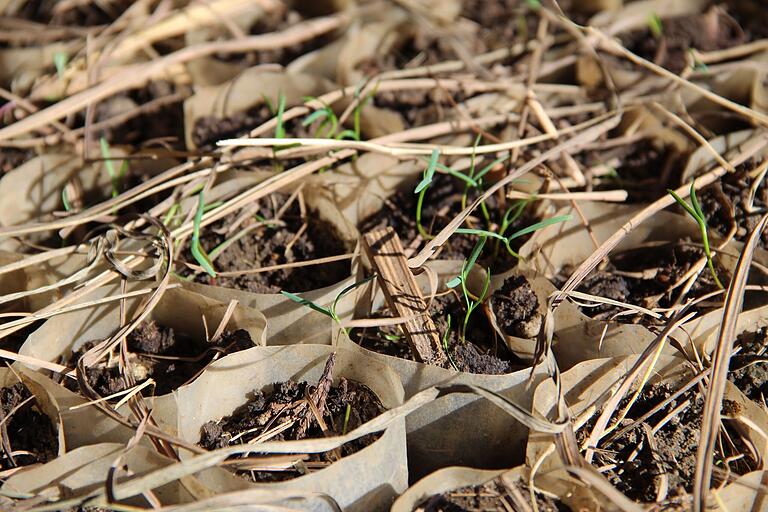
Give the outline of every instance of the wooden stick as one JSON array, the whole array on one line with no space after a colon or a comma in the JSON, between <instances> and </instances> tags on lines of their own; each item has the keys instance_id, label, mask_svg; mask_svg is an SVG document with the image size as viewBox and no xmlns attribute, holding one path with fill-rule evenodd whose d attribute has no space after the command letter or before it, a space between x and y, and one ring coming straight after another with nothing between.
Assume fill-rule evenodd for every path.
<instances>
[{"instance_id":1,"label":"wooden stick","mask_svg":"<svg viewBox=\"0 0 768 512\"><path fill-rule=\"evenodd\" d=\"M389 308L399 317L412 317L402 325L414 356L418 361L439 366L443 365L447 359L440 342L440 336L428 312L426 303L410 269L398 236L391 226L366 233L363 237L365 250L374 268L378 274L378 281L384 293Z\"/></svg>"}]
</instances>

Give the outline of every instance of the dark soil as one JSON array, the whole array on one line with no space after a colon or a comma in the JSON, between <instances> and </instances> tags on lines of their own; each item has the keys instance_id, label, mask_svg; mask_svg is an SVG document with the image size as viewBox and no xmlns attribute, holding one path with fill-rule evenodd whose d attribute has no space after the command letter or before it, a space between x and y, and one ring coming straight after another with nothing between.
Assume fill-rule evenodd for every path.
<instances>
[{"instance_id":1,"label":"dark soil","mask_svg":"<svg viewBox=\"0 0 768 512\"><path fill-rule=\"evenodd\" d=\"M682 161L682 156L669 147L660 147L647 138L638 142L626 145L604 152L589 155L584 162L588 167L600 164L617 157L621 163L615 168L616 174L612 177L608 176L601 178L601 182L594 188L598 190L609 190L622 189L627 191L628 195L627 202L648 202L653 201L666 194L667 188L673 188L681 170L678 163Z\"/></svg>"},{"instance_id":2,"label":"dark soil","mask_svg":"<svg viewBox=\"0 0 768 512\"><path fill-rule=\"evenodd\" d=\"M622 492L635 501L655 502L660 476L667 475L669 490L668 502L663 505L679 504L684 492L691 492L695 473L698 444L696 440L700 439L701 419L705 398L694 388L674 400L660 411L646 419L645 423L653 429L672 410L688 400L690 404L660 428L653 437L654 445L652 449L643 428L638 424L617 439L609 443L601 442L596 451L593 465L598 468L616 464L613 468L602 473ZM629 425L673 394L676 390L667 384L658 384L646 387L621 424L622 428ZM756 465L747 454L746 458L731 463L730 471L743 475ZM584 441L594 425L594 418L576 434L580 444ZM712 486L718 485L717 476L720 472L715 470ZM730 436L738 442L738 435L729 429ZM620 411L627 405L629 398L625 399L619 407ZM731 403L725 400L724 408L731 407ZM723 460L719 453L715 460Z\"/></svg>"},{"instance_id":3,"label":"dark soil","mask_svg":"<svg viewBox=\"0 0 768 512\"><path fill-rule=\"evenodd\" d=\"M249 132L275 117L275 114L268 104L262 104L245 111L236 113L225 118L220 118L213 116L204 116L195 121L192 131L192 140L196 147L206 150L214 149L217 141L229 138L235 138L247 136ZM302 126L302 117L285 120L283 125L287 133L296 138L313 138L315 133L314 124L308 127ZM286 110L290 107L286 104Z\"/></svg>"},{"instance_id":4,"label":"dark soil","mask_svg":"<svg viewBox=\"0 0 768 512\"><path fill-rule=\"evenodd\" d=\"M757 188L754 199L751 203L753 209L750 209L750 202L751 188L755 180L748 174L760 164L756 160L751 160L736 168L736 173L728 173L719 180L703 190L700 195L700 204L707 218L707 225L725 237L735 225L736 229L735 236L737 240L744 241L758 224L768 205L768 188L763 180ZM768 247L768 233L764 232L761 238L762 247Z\"/></svg>"},{"instance_id":5,"label":"dark soil","mask_svg":"<svg viewBox=\"0 0 768 512\"><path fill-rule=\"evenodd\" d=\"M531 498L530 489L527 485L520 483L514 483L514 489L510 488L501 477L481 485L464 487L441 494L432 496L417 505L413 512L504 512L531 509ZM536 504L539 512L562 512L571 510L565 505L542 494L536 493Z\"/></svg>"},{"instance_id":6,"label":"dark soil","mask_svg":"<svg viewBox=\"0 0 768 512\"><path fill-rule=\"evenodd\" d=\"M12 171L26 162L37 156L37 154L34 150L28 149L6 148L0 148L0 176L5 173Z\"/></svg>"},{"instance_id":7,"label":"dark soil","mask_svg":"<svg viewBox=\"0 0 768 512\"><path fill-rule=\"evenodd\" d=\"M0 460L0 469L4 470L37 463L44 463L56 457L58 450L58 439L54 425L50 418L42 412L34 398L23 405L20 405L32 396L30 392L24 384L19 383L0 389L0 413L3 424L0 428L0 434L3 440L2 447L3 456ZM16 454L11 457L8 450Z\"/></svg>"},{"instance_id":8,"label":"dark soil","mask_svg":"<svg viewBox=\"0 0 768 512\"><path fill-rule=\"evenodd\" d=\"M0 340L0 348L12 352L17 353L28 337L44 323L44 321L37 321L5 337ZM13 361L4 358L0 358L0 364L13 364ZM0 327L2 327L2 322L0 322Z\"/></svg>"},{"instance_id":9,"label":"dark soil","mask_svg":"<svg viewBox=\"0 0 768 512\"><path fill-rule=\"evenodd\" d=\"M214 268L219 272L244 270L309 260L347 253L344 242L329 223L319 218L316 212L310 211L302 218L298 201L294 200L277 222L254 229L224 250L214 262ZM232 276L219 276L213 279L206 273L195 274L194 280L201 283L245 290L256 293L278 293L282 290L300 292L316 289L337 283L350 276L350 264L348 259L324 264ZM227 233L227 229L242 213L236 212L205 228L200 241L204 249L210 253L214 248L255 222L273 219L289 196L278 193L260 201L257 213L240 225L234 233ZM184 254L186 261L196 264L187 245ZM193 273L186 268L181 274L187 276ZM304 223L308 224L306 230L299 233Z\"/></svg>"},{"instance_id":10,"label":"dark soil","mask_svg":"<svg viewBox=\"0 0 768 512\"><path fill-rule=\"evenodd\" d=\"M681 72L686 66L686 59L690 49L706 52L724 49L746 43L748 39L738 22L721 9L715 7L699 14L662 20L662 32L657 38L649 28L632 32L623 38L624 45L633 52L676 73Z\"/></svg>"},{"instance_id":11,"label":"dark soil","mask_svg":"<svg viewBox=\"0 0 768 512\"><path fill-rule=\"evenodd\" d=\"M138 384L149 378L155 379L156 384L152 393L152 387L144 389L157 396L169 393L195 377L206 366L211 362L215 354L225 355L247 349L254 346L250 336L246 330L226 331L211 343L176 334L173 329L158 325L153 321L146 321L139 325L127 338L128 352L135 357L131 360L135 382ZM127 389L129 385L116 360L107 366L103 361L97 366L87 368L86 373L89 385L101 396L107 396ZM68 366L74 367L85 352L94 346L94 342L88 342L71 355ZM65 383L71 390L77 390L78 384L70 379Z\"/></svg>"},{"instance_id":12,"label":"dark soil","mask_svg":"<svg viewBox=\"0 0 768 512\"><path fill-rule=\"evenodd\" d=\"M764 405L764 397L768 396L768 359L766 352L768 345L768 329L763 326L759 331L744 333L738 336L735 346L742 348L739 352L731 356L729 378L739 390L760 406Z\"/></svg>"},{"instance_id":13,"label":"dark soil","mask_svg":"<svg viewBox=\"0 0 768 512\"><path fill-rule=\"evenodd\" d=\"M509 373L519 368L504 344L498 337L479 307L471 315L467 326L466 339L461 340L461 327L466 311L464 302L452 291L447 294L435 297L430 306L430 313L441 339L448 348L446 352L449 358L444 367L470 373L493 375ZM409 360L415 360L400 325L353 330L350 336L352 340L368 350ZM373 317L384 318L390 316L386 310L372 314Z\"/></svg>"},{"instance_id":14,"label":"dark soil","mask_svg":"<svg viewBox=\"0 0 768 512\"><path fill-rule=\"evenodd\" d=\"M16 15L21 18L46 24L53 25L79 27L85 26L106 25L114 21L135 2L124 0L111 0L107 2L72 2L67 9L56 9L59 0L31 0L22 3L23 7Z\"/></svg>"},{"instance_id":15,"label":"dark soil","mask_svg":"<svg viewBox=\"0 0 768 512\"><path fill-rule=\"evenodd\" d=\"M680 241L654 246L641 247L612 255L608 264L604 263L585 278L577 289L581 292L647 308L667 308L674 305L680 286L671 293L666 290L688 272L695 262L704 255L704 250L686 241ZM647 315L623 315L612 318L625 308L601 303L598 307L580 307L584 313L596 319L612 319L622 323L641 323L647 325L653 325L658 321ZM702 296L718 289L709 270L705 267L685 297L689 299ZM564 268L556 280L556 286L561 286L570 275L572 269ZM727 283L729 278L726 271L715 261L715 268L721 281ZM692 310L704 312L707 308L701 303Z\"/></svg>"},{"instance_id":16,"label":"dark soil","mask_svg":"<svg viewBox=\"0 0 768 512\"><path fill-rule=\"evenodd\" d=\"M363 220L359 227L362 233L386 226L392 227L398 234L406 251L420 249L426 242L419 233L416 217L418 195L414 193L415 183L408 183L386 201L380 211ZM447 174L436 173L423 201L422 212L422 227L431 235L435 235L452 220L462 209L461 199L464 192L464 181ZM502 273L516 265L518 260L505 249L504 245L494 240L488 240L478 261L482 266L489 267L494 274ZM434 257L441 259L464 260L470 256L479 239L476 235L453 234ZM493 229L501 224L506 209L516 207L519 203L510 201L506 206L495 195L485 201ZM522 213L506 230L505 235L509 235L520 229L539 221L531 214L529 209L525 208ZM462 227L488 229L481 208L477 208ZM514 239L510 245L516 252L529 237L524 236ZM474 188L468 192L467 204L471 203L480 193Z\"/></svg>"},{"instance_id":17,"label":"dark soil","mask_svg":"<svg viewBox=\"0 0 768 512\"><path fill-rule=\"evenodd\" d=\"M269 439L274 441L321 438L326 435L318 424L312 412L306 405L305 397L311 396L316 387L304 382L287 381L276 383L271 391L255 390L249 400L230 415L217 421L210 421L202 426L199 445L209 450L220 448L233 444L245 444L286 421L295 420L294 426ZM336 385L331 386L323 405L318 405L330 435L339 435L354 429L385 411L379 399L370 388L360 383L341 378ZM338 456L344 457L354 454L377 440L380 435L372 434L343 445L337 453L333 451L302 456L304 465L308 470L318 470L338 460ZM257 482L268 482L289 480L301 476L301 471L297 466L286 470L264 471L238 470L238 474ZM249 432L232 441L232 439L244 432ZM345 419L348 410L349 416L345 429Z\"/></svg>"},{"instance_id":18,"label":"dark soil","mask_svg":"<svg viewBox=\"0 0 768 512\"><path fill-rule=\"evenodd\" d=\"M97 139L103 137L112 145L133 145L142 153L147 153L152 147L180 151L185 150L183 98L192 94L191 88L184 86L177 86L167 81L151 81L143 88L112 97L99 103L95 110L94 123L98 123L132 111L146 104L175 94L180 96L178 100L146 112L127 121L115 126L93 131L92 136Z\"/></svg>"},{"instance_id":19,"label":"dark soil","mask_svg":"<svg viewBox=\"0 0 768 512\"><path fill-rule=\"evenodd\" d=\"M491 302L496 318L497 324L506 335L528 338L535 336L541 323L541 319L538 313L539 302L527 279L522 276L511 276L505 280L501 288L494 292L491 298Z\"/></svg>"}]
</instances>

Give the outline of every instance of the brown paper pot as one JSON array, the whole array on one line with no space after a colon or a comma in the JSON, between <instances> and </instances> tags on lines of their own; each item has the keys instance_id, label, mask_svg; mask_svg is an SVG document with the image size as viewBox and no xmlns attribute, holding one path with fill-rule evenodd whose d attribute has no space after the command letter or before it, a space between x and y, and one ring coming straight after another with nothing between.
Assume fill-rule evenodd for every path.
<instances>
[{"instance_id":1,"label":"brown paper pot","mask_svg":"<svg viewBox=\"0 0 768 512\"><path fill-rule=\"evenodd\" d=\"M200 485L190 490L199 499L218 493L246 489L324 493L331 497L343 510L360 511L386 510L395 498L407 485L407 473L404 420L397 420L389 426L378 440L356 453L346 457L319 471L284 482L255 484L220 467L208 469L198 475ZM282 347L263 347L231 355L213 364L193 383L178 390L175 395L178 407L178 433L186 441L197 443L200 438L200 428L208 421L221 419L245 402L249 393L289 379L317 383L327 359L334 349L328 346L301 345ZM374 391L388 410L403 403L403 389L397 374L375 359L348 350L338 350L333 380L343 377L365 384ZM295 442L276 442L282 445L311 442L311 440Z\"/></svg>"},{"instance_id":2,"label":"brown paper pot","mask_svg":"<svg viewBox=\"0 0 768 512\"><path fill-rule=\"evenodd\" d=\"M615 10L607 10L594 16L590 20L590 25L598 27L610 36L615 37L648 27L648 20L654 15L658 16L662 21L671 18L700 12L707 3L703 0L642 0L626 3L622 8ZM602 52L601 56L614 84L621 90L636 84L643 79L659 82L655 75L646 79L649 75L622 58ZM578 58L576 69L577 77L580 83L588 88L596 87L604 82L601 69L591 54L586 53Z\"/></svg>"},{"instance_id":3,"label":"brown paper pot","mask_svg":"<svg viewBox=\"0 0 768 512\"><path fill-rule=\"evenodd\" d=\"M484 468L504 468L520 463L522 443L527 431L526 427L486 400L472 394L451 394L424 405L406 417L409 469L411 482L445 466L462 465ZM377 353L361 347L347 337L339 328L333 330L337 346L365 355L393 369L403 382L406 400L423 390L435 385L466 384L480 386L500 394L526 410L530 405L530 388L527 379L532 378L531 387L545 377L541 367L532 376L529 368L504 375L482 375L460 372ZM439 282L444 282L456 276L462 263L455 261L433 261L428 266L437 274ZM361 286L357 301L369 301L374 311L382 307L383 299L380 291L370 299L362 299L368 292ZM421 274L416 277L426 294L429 286L426 274ZM474 314L483 315L478 309Z\"/></svg>"},{"instance_id":4,"label":"brown paper pot","mask_svg":"<svg viewBox=\"0 0 768 512\"><path fill-rule=\"evenodd\" d=\"M435 472L417 482L398 498L392 508L390 512L414 512L421 503L433 496L468 487L480 486L498 479L501 484L506 487L518 486L529 492L528 480L529 476L529 469L522 466L507 470L481 470L465 467L448 467ZM495 510L503 505L500 499L498 503L488 504ZM515 503L510 503L510 499L505 499L507 506L512 506L514 511L518 509ZM528 501L524 504L532 511L532 503Z\"/></svg>"},{"instance_id":5,"label":"brown paper pot","mask_svg":"<svg viewBox=\"0 0 768 512\"><path fill-rule=\"evenodd\" d=\"M8 226L21 224L36 220L42 221L49 220L53 211L63 211L62 191L70 180L78 180L84 192L96 194L100 197L107 197L110 189L110 178L102 162L86 165L79 156L62 153L52 153L33 158L0 178L0 192L16 199L15 201L4 201L0 207L0 226ZM17 250L18 243L6 238L0 244L0 248L10 251ZM31 236L34 241L44 240L50 233L44 232ZM118 148L112 148L111 156L118 157L125 154ZM115 160L114 164L118 169L122 162Z\"/></svg>"},{"instance_id":6,"label":"brown paper pot","mask_svg":"<svg viewBox=\"0 0 768 512\"><path fill-rule=\"evenodd\" d=\"M98 306L66 313L53 317L30 336L19 351L20 354L47 361L67 361L73 352L89 341L101 340L113 334L120 322L119 302L110 302ZM204 340L206 326L211 335L221 321L228 305L182 289L171 289L166 291L148 318L179 333ZM82 419L81 428L73 428L68 434L77 447L95 440L104 441L126 440L125 431L114 423L90 408L63 413L75 417L91 415L99 426L90 426ZM248 331L255 346L265 344L264 332L267 320L257 311L238 305L226 326L228 330L243 329ZM169 395L155 399L155 418L165 425L175 426L175 407ZM57 396L70 405L81 404L83 399L58 385ZM138 305L138 300L127 300L127 311L131 314ZM106 296L117 293L115 287L107 287L102 293Z\"/></svg>"},{"instance_id":7,"label":"brown paper pot","mask_svg":"<svg viewBox=\"0 0 768 512\"><path fill-rule=\"evenodd\" d=\"M196 123L204 117L219 119L226 118L262 105L268 100L276 106L279 95L284 95L286 107L301 102L305 96L317 96L332 89L332 84L319 76L307 74L266 71L258 66L244 71L234 78L223 84L200 88L194 95L186 100L184 105L185 132L187 148L194 148L193 135Z\"/></svg>"},{"instance_id":8,"label":"brown paper pot","mask_svg":"<svg viewBox=\"0 0 768 512\"><path fill-rule=\"evenodd\" d=\"M590 417L599 412L621 378L626 375L637 360L637 356L620 358L598 359L580 363L561 375L562 392L576 427L581 427ZM538 464L540 474L557 473L564 465L556 451L550 451L554 437L548 434L531 432L527 449L527 465ZM661 356L649 380L649 384L666 383L677 389L692 378L693 374L681 358ZM768 414L745 396L729 382L723 398L735 402L734 409L739 411L738 415L748 418L759 429L764 431L768 424ZM554 381L548 380L537 387L533 401L533 412L544 417L556 417L556 393ZM739 421L737 427L756 448L760 458L764 458L768 444L759 431ZM551 481L543 488L560 496L566 496L567 490L577 488L578 484L561 479ZM600 494L593 488L595 495ZM730 489L733 483L724 489Z\"/></svg>"},{"instance_id":9,"label":"brown paper pot","mask_svg":"<svg viewBox=\"0 0 768 512\"><path fill-rule=\"evenodd\" d=\"M54 437L49 441L55 441L57 445L55 453L51 456L60 458L68 449L64 434L65 427L62 417L62 406L50 392L43 381L43 377L25 369L17 367L11 368L0 368L0 388L6 388L11 387L20 382L25 386L33 397L37 410L49 419L53 430L49 433ZM15 452L25 449L18 445L17 441L9 428L9 441L11 449ZM10 394L6 397L4 392L3 400L5 405L15 403ZM14 408L23 402L23 398L19 398ZM26 471L25 467L21 466L18 473ZM35 424L26 424L25 427L34 428ZM37 435L44 436L45 432L41 430ZM5 419L4 419L5 428L10 427ZM10 416L11 422L14 416ZM47 461L39 461L44 463Z\"/></svg>"},{"instance_id":10,"label":"brown paper pot","mask_svg":"<svg viewBox=\"0 0 768 512\"><path fill-rule=\"evenodd\" d=\"M581 361L601 357L610 357L640 353L655 336L645 326L592 319L586 315L573 303L565 301L556 309L555 328L556 343L553 349L560 365L567 368ZM542 275L552 280L566 265L574 268L591 255L596 247L577 215L573 215L573 219L566 223L550 226L539 231L524 245L520 253L526 260L520 265L522 269ZM653 242L672 242L688 237L695 243L701 239L698 225L691 219L662 210L632 230L613 251L615 253ZM601 243L615 232L638 211L637 207L599 203L585 203L580 206L590 225L597 242ZM734 269L738 252L730 244L715 257L717 262L730 272ZM710 234L712 244L716 245L716 238Z\"/></svg>"},{"instance_id":11,"label":"brown paper pot","mask_svg":"<svg viewBox=\"0 0 768 512\"><path fill-rule=\"evenodd\" d=\"M46 495L54 502L70 499L74 496L81 496L102 491L101 500L90 504L105 506L107 503L103 495L106 478L111 465L126 451L125 445L118 443L104 443L86 446L71 451L46 464L34 468L29 471L19 473L8 479L2 486L2 492L9 493L27 494L37 496ZM139 478L153 471L164 468L173 462L144 446L137 446L127 451L122 460L131 472L132 478ZM154 488L145 485L145 491L153 490L163 505L171 505L191 501L189 494L176 482ZM148 502L135 492L126 496L119 497L121 503L139 506L146 506ZM124 473L120 472L116 481L124 484ZM74 503L68 502L70 506L77 505L78 499ZM118 495L121 486L117 485Z\"/></svg>"}]
</instances>

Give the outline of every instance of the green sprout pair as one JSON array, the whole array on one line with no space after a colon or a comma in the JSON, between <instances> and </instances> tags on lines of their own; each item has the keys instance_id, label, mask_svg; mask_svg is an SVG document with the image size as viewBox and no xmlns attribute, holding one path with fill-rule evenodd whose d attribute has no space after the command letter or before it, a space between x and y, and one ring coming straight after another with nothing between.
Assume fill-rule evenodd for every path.
<instances>
[{"instance_id":1,"label":"green sprout pair","mask_svg":"<svg viewBox=\"0 0 768 512\"><path fill-rule=\"evenodd\" d=\"M696 222L700 228L704 250L707 260L707 264L717 286L722 289L724 287L719 279L714 267L713 259L708 238L708 228L705 216L701 208L696 194L695 183L695 178L691 184L690 191L691 203L690 205L684 200L673 190L667 188L667 191L675 200Z\"/></svg>"}]
</instances>

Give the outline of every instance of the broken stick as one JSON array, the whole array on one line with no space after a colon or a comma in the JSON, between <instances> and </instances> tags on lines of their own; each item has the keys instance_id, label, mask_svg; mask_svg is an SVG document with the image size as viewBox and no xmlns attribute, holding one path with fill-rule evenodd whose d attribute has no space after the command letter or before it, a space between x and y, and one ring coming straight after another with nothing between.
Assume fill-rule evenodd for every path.
<instances>
[{"instance_id":1,"label":"broken stick","mask_svg":"<svg viewBox=\"0 0 768 512\"><path fill-rule=\"evenodd\" d=\"M443 365L447 359L440 342L440 336L428 312L426 303L413 275L408 266L399 237L391 227L370 231L363 236L365 250L378 276L378 281L383 291L390 310L398 316L408 318L402 325L413 355L418 361L439 366Z\"/></svg>"}]
</instances>

